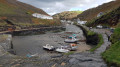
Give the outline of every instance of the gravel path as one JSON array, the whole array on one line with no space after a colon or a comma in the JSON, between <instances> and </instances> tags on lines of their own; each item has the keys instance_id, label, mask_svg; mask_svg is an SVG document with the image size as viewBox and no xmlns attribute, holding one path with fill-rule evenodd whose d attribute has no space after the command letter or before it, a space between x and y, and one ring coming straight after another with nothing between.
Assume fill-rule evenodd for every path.
<instances>
[{"instance_id":1,"label":"gravel path","mask_svg":"<svg viewBox=\"0 0 120 67\"><path fill-rule=\"evenodd\" d=\"M100 45L102 46L95 51L96 54L100 54L104 52L105 51L107 47L111 45L111 42L108 41L108 38L106 34L102 34L104 41L103 45Z\"/></svg>"}]
</instances>

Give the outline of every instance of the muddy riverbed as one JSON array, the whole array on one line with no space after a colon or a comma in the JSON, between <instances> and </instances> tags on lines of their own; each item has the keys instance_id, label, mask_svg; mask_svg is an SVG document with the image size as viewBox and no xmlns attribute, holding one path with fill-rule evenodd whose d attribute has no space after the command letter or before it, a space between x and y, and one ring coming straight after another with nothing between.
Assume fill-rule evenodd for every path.
<instances>
[{"instance_id":1,"label":"muddy riverbed","mask_svg":"<svg viewBox=\"0 0 120 67\"><path fill-rule=\"evenodd\" d=\"M17 55L22 56L26 56L28 54L32 55L34 54L38 54L36 55L41 57L40 58L44 60L46 59L48 60L52 58L53 57L58 56L62 56L62 54L60 53L55 52L51 52L43 50L43 46L47 44L54 45L52 46L59 47L64 45L68 45L71 43L65 43L64 41L66 36L72 35L65 32L71 32L69 31L73 32L78 33L77 36L80 40L85 40L85 36L84 38L83 33L81 29L76 26L72 25L66 25L66 31L61 32L57 33L47 32L46 34L34 35L30 36L32 35L28 36L14 36L13 39L13 44L14 50L16 54ZM84 42L78 42L78 48L76 52L76 53L78 52L82 52L90 49L92 47L88 45Z\"/></svg>"}]
</instances>

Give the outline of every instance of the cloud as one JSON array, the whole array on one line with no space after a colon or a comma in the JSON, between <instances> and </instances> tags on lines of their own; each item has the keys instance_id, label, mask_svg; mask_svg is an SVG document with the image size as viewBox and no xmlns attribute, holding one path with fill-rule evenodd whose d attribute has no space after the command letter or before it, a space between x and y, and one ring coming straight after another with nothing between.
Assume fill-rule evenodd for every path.
<instances>
[{"instance_id":1,"label":"cloud","mask_svg":"<svg viewBox=\"0 0 120 67\"><path fill-rule=\"evenodd\" d=\"M69 11L74 10L82 10L83 11L87 9L92 8L107 2L114 1L112 0L17 0L19 1L30 4L38 8L40 8L47 12L48 14L53 15L53 14L65 11L68 11L71 10Z\"/></svg>"}]
</instances>

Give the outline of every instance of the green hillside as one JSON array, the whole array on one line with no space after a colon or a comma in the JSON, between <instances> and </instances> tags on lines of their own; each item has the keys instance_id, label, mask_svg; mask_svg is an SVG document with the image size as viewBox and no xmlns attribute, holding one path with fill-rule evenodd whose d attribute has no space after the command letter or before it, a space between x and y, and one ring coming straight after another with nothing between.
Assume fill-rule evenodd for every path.
<instances>
[{"instance_id":1,"label":"green hillside","mask_svg":"<svg viewBox=\"0 0 120 67\"><path fill-rule=\"evenodd\" d=\"M113 27L120 23L120 7L118 7L118 8L108 13L107 13L104 15L100 17L94 19L86 24L86 25L90 27L91 26L96 27L94 26L100 25L112 27L111 26Z\"/></svg>"},{"instance_id":2,"label":"green hillside","mask_svg":"<svg viewBox=\"0 0 120 67\"><path fill-rule=\"evenodd\" d=\"M52 16L57 19L70 20L75 17L78 17L76 16L82 13L82 11L64 11L66 12L62 12L54 15Z\"/></svg>"},{"instance_id":3,"label":"green hillside","mask_svg":"<svg viewBox=\"0 0 120 67\"><path fill-rule=\"evenodd\" d=\"M99 17L94 19L86 24L86 25L90 27L94 27L98 25L101 25L110 27L114 27L115 29L113 33L110 38L111 43L112 43L110 47L108 48L107 49L103 54L102 52L102 56L108 65L108 67L114 66L115 67L120 67L120 51L119 53L120 49L120 5L119 7L103 15Z\"/></svg>"},{"instance_id":4,"label":"green hillside","mask_svg":"<svg viewBox=\"0 0 120 67\"><path fill-rule=\"evenodd\" d=\"M120 0L117 0L113 1L106 3L103 4L98 6L98 7L93 8L86 10L82 13L77 16L77 18L80 18L81 20L90 21L95 18L97 17L97 16L100 12L104 13L104 14L109 12L119 7L120 5Z\"/></svg>"},{"instance_id":5,"label":"green hillside","mask_svg":"<svg viewBox=\"0 0 120 67\"><path fill-rule=\"evenodd\" d=\"M41 9L39 9L30 5L20 2L16 0L0 0L0 31L2 31L6 30L11 27L15 27L20 29L23 28L35 27L35 25L40 27L41 26L45 26L56 25L54 24L59 25L60 23L56 21L58 20L44 20L35 18L31 15L34 13L37 13L45 15L49 15ZM33 19L38 19L36 20Z\"/></svg>"},{"instance_id":6,"label":"green hillside","mask_svg":"<svg viewBox=\"0 0 120 67\"><path fill-rule=\"evenodd\" d=\"M102 55L105 60L108 64L109 66L114 65L116 67L120 67L120 52L119 54L120 48L120 27L117 27L115 30L114 34L112 34L111 39L112 44L109 49L105 51Z\"/></svg>"}]
</instances>

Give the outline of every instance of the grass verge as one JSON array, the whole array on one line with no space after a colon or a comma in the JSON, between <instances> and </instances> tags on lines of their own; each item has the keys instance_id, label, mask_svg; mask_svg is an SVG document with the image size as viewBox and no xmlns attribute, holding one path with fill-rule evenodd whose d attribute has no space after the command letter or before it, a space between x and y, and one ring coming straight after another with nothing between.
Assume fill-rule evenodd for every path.
<instances>
[{"instance_id":1,"label":"grass verge","mask_svg":"<svg viewBox=\"0 0 120 67\"><path fill-rule=\"evenodd\" d=\"M120 67L120 51L119 53L120 49L120 41L119 41L114 44L112 44L110 48L103 53L102 52L102 56L108 64L109 66L114 65L116 67Z\"/></svg>"},{"instance_id":2,"label":"grass verge","mask_svg":"<svg viewBox=\"0 0 120 67\"><path fill-rule=\"evenodd\" d=\"M64 53L64 55L70 55L74 53L76 51L71 51L67 53Z\"/></svg>"},{"instance_id":3,"label":"grass verge","mask_svg":"<svg viewBox=\"0 0 120 67\"><path fill-rule=\"evenodd\" d=\"M115 29L113 34L112 34L110 39L111 39L112 44L111 45L109 48L110 49L107 49L104 53L103 51L102 56L106 62L107 62L109 67L112 66L116 67L120 67L120 27L119 27Z\"/></svg>"}]
</instances>

